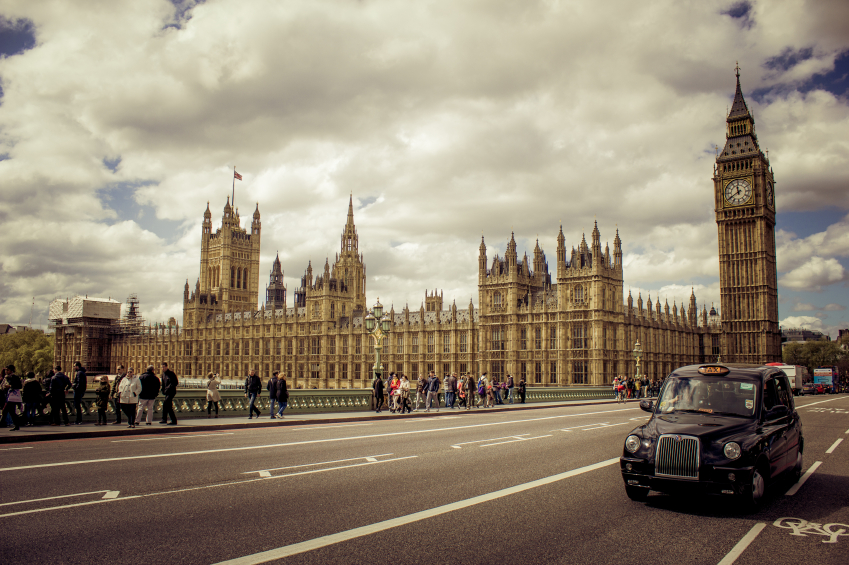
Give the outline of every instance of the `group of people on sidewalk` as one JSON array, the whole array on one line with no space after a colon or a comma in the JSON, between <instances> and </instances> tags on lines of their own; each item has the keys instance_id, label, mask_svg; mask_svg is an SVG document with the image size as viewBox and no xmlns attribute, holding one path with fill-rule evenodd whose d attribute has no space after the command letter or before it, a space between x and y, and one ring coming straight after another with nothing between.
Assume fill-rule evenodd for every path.
<instances>
[{"instance_id":1,"label":"group of people on sidewalk","mask_svg":"<svg viewBox=\"0 0 849 565\"><path fill-rule=\"evenodd\" d=\"M283 413L288 404L288 387L285 373L274 371L271 376L266 385L266 389L269 395L270 419L283 419ZM255 370L252 369L245 381L245 397L249 399L249 414L248 419L253 419L254 412L258 418L263 414L256 404L262 390L262 379L257 375ZM218 413L218 406L216 401L215 404L216 418ZM275 411L275 404L278 409Z\"/></svg>"},{"instance_id":2,"label":"group of people on sidewalk","mask_svg":"<svg viewBox=\"0 0 849 565\"><path fill-rule=\"evenodd\" d=\"M8 427L8 423L13 424L12 431L19 430L21 426L35 426L40 418L47 421L51 426L71 425L68 412L67 395L71 391L76 425L83 425L83 398L88 386L87 370L78 361L74 365L74 377L72 381L57 364L45 377L40 379L32 372L28 372L24 381L16 374L14 365L8 365L0 378L0 402L3 406L0 428ZM141 376L135 376L133 367L126 371L121 364L111 385L107 375L94 378L95 405L98 412L98 422L94 425L107 425L107 412L109 405L113 405L116 419L112 424L121 424L122 413L126 416L129 427L133 428L141 422L147 410L147 425L151 425L155 402L160 392L164 395L162 424L177 425L177 419L173 407L173 401L178 385L178 377L163 361L161 375L157 377L151 364ZM44 409L49 405L49 414L45 414Z\"/></svg>"},{"instance_id":3,"label":"group of people on sidewalk","mask_svg":"<svg viewBox=\"0 0 849 565\"><path fill-rule=\"evenodd\" d=\"M627 402L627 399L636 399L656 396L660 384L653 380L649 380L646 376L636 380L632 377L628 377L620 375L613 380L613 389L618 402Z\"/></svg>"},{"instance_id":4,"label":"group of people on sidewalk","mask_svg":"<svg viewBox=\"0 0 849 565\"><path fill-rule=\"evenodd\" d=\"M384 381L379 375L375 377L372 384L373 394L373 409L380 414L385 403L390 412L400 414L418 411L423 401L425 411L429 412L433 407L438 412L440 408L439 391L443 390L445 407L449 409L470 409L474 407L492 407L505 404L502 393L504 393L509 404L513 403L517 391L520 403L525 403L526 383L522 378L516 386L513 376L509 374L504 382L496 378L488 379L486 371L476 380L473 375L462 375L458 378L456 373L447 374L441 379L435 375L435 371L430 371L427 378L419 376L415 385L415 409L411 405L412 386L407 376L402 374L400 377L392 371Z\"/></svg>"}]
</instances>

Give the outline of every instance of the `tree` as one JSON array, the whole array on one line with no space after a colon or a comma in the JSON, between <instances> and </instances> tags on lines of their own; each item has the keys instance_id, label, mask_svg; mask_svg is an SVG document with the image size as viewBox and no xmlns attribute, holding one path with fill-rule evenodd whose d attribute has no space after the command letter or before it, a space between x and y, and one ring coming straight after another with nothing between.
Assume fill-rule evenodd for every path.
<instances>
[{"instance_id":1,"label":"tree","mask_svg":"<svg viewBox=\"0 0 849 565\"><path fill-rule=\"evenodd\" d=\"M0 366L4 367L10 364L14 365L17 374L22 375L29 371L46 373L53 366L54 348L54 336L45 334L41 331L31 330L27 330L0 336Z\"/></svg>"},{"instance_id":2,"label":"tree","mask_svg":"<svg viewBox=\"0 0 849 565\"><path fill-rule=\"evenodd\" d=\"M842 350L836 342L824 341L810 341L802 343L790 343L785 346L782 355L784 363L790 365L801 365L807 367L811 374L813 374L813 370L818 367L827 367L838 365L841 360L846 358L846 351Z\"/></svg>"}]
</instances>

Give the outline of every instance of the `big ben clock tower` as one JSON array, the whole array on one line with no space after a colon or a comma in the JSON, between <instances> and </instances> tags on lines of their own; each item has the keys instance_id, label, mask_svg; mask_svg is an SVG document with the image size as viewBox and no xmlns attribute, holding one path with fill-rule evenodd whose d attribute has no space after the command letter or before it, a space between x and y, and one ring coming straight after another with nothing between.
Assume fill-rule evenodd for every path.
<instances>
[{"instance_id":1,"label":"big ben clock tower","mask_svg":"<svg viewBox=\"0 0 849 565\"><path fill-rule=\"evenodd\" d=\"M722 362L762 364L781 360L778 314L775 233L775 203L773 174L768 158L759 147L754 119L749 111L741 90L739 66L736 70L737 81L735 97L727 119L726 144L717 157L714 175L715 209L718 228L722 330L723 334Z\"/></svg>"}]
</instances>

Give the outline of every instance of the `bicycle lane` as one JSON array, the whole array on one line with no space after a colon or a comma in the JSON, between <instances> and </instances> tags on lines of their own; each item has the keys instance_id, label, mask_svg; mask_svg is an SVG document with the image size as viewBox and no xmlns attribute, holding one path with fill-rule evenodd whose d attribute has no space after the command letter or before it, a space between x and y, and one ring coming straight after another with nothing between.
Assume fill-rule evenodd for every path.
<instances>
[{"instance_id":1,"label":"bicycle lane","mask_svg":"<svg viewBox=\"0 0 849 565\"><path fill-rule=\"evenodd\" d=\"M808 562L822 564L846 564L849 560L849 444L837 440L846 438L849 431L849 398L845 398L823 405L830 407L827 411L816 407L801 409L806 445L804 455L807 478L797 487L788 482L773 491L763 510L752 516L751 528L746 536L741 538L736 554L732 550L720 564L725 565L761 565L765 563L786 564Z\"/></svg>"}]
</instances>

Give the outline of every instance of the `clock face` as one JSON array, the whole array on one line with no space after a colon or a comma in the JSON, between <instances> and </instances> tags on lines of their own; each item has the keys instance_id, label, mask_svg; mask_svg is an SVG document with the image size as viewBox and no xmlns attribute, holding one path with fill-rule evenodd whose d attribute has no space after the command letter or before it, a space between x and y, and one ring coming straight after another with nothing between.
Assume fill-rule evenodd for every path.
<instances>
[{"instance_id":1,"label":"clock face","mask_svg":"<svg viewBox=\"0 0 849 565\"><path fill-rule=\"evenodd\" d=\"M767 182L766 198L768 205L772 207L774 204L774 197L772 184L769 182Z\"/></svg>"},{"instance_id":2,"label":"clock face","mask_svg":"<svg viewBox=\"0 0 849 565\"><path fill-rule=\"evenodd\" d=\"M728 203L734 205L739 205L749 201L752 192L751 185L746 180L740 179L730 181L726 186L724 193L725 198Z\"/></svg>"}]
</instances>

